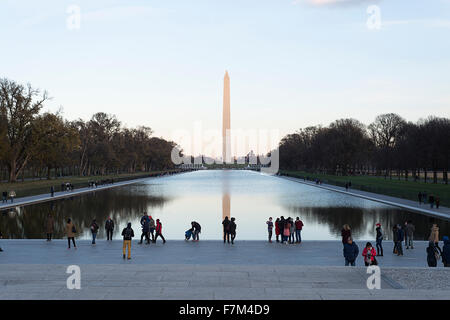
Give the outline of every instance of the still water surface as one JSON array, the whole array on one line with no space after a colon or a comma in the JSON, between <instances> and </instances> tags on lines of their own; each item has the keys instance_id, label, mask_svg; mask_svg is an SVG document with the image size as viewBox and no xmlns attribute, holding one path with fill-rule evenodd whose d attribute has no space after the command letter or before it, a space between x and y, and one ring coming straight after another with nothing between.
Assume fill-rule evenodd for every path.
<instances>
[{"instance_id":1,"label":"still water surface","mask_svg":"<svg viewBox=\"0 0 450 320\"><path fill-rule=\"evenodd\" d=\"M375 225L379 221L386 230L391 230L394 224L410 220L416 225L415 239L422 240L428 239L431 223L438 223L440 230L440 237L450 234L450 221L443 220L401 210L390 206L329 191L280 178L249 171L219 170L205 170L158 178L149 179L146 183L140 183L61 200L22 207L8 213L4 212L0 218L0 228L5 238L45 238L46 215L51 211L55 218L55 239L64 237L65 218L71 217L80 232L78 239L90 239L89 225L94 217L101 226L98 238L107 238L104 229L104 222L109 216L117 223L113 238L120 239L120 231L125 227L127 222L131 222L136 236L140 236L139 220L145 210L155 219L159 218L163 224L163 235L168 239L183 239L185 230L189 229L191 220L198 221L202 227L200 239L220 239L222 235L222 227L221 222L226 215L236 217L237 229L237 240L266 240L267 233L266 222L269 216L299 217L305 223L301 238L311 240L331 240L340 239L340 231L343 224L347 223L352 227L354 239L374 239ZM391 239L392 235L389 231L386 238Z\"/></svg>"}]
</instances>

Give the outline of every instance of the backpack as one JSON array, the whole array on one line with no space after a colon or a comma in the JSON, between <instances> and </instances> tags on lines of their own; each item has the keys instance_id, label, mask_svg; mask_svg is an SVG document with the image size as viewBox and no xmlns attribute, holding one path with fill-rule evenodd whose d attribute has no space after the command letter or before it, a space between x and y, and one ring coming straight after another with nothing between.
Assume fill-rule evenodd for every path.
<instances>
[{"instance_id":1,"label":"backpack","mask_svg":"<svg viewBox=\"0 0 450 320\"><path fill-rule=\"evenodd\" d=\"M132 238L131 237L131 228L126 228L125 230L124 237L128 239Z\"/></svg>"}]
</instances>

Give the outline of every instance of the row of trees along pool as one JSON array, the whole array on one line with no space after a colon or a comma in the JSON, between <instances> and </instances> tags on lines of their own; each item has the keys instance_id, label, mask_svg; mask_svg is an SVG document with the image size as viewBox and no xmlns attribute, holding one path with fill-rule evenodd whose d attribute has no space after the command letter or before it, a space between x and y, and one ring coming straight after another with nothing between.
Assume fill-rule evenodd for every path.
<instances>
[{"instance_id":1,"label":"row of trees along pool","mask_svg":"<svg viewBox=\"0 0 450 320\"><path fill-rule=\"evenodd\" d=\"M355 119L344 119L336 120L328 126L313 126L301 129L294 133L286 136L282 139L279 146L280 156L280 169L295 170L336 175L372 175L390 178L394 175L405 180L409 179L448 183L448 171L450 160L450 119L431 116L426 119L422 119L415 123L407 121L397 114L390 113L377 116L374 122L367 126Z\"/></svg>"},{"instance_id":2,"label":"row of trees along pool","mask_svg":"<svg viewBox=\"0 0 450 320\"><path fill-rule=\"evenodd\" d=\"M125 128L115 116L104 113L95 113L89 121L78 120L72 121L65 120L59 113L41 112L45 103L49 98L47 92L40 92L29 85L25 86L8 79L0 79L0 162L2 178L10 182L14 182L21 178L51 178L51 176L72 175L86 176L95 175L144 172L170 169L174 167L170 157L171 150L175 146L174 142L152 136L152 131L149 127Z\"/></svg>"}]
</instances>

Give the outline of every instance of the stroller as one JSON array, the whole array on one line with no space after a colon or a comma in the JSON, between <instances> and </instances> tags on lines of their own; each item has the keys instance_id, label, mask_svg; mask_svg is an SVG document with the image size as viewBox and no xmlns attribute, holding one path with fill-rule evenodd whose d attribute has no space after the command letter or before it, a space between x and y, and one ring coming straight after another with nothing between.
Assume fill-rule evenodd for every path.
<instances>
[{"instance_id":1,"label":"stroller","mask_svg":"<svg viewBox=\"0 0 450 320\"><path fill-rule=\"evenodd\" d=\"M188 241L190 240L193 234L192 233L192 229L190 229L186 231L185 234L185 240Z\"/></svg>"}]
</instances>

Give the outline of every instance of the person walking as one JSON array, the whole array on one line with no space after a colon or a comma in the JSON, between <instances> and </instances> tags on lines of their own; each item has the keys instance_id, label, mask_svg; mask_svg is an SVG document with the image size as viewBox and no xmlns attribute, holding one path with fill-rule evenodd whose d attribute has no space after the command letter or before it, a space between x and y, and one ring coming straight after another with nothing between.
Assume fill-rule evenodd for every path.
<instances>
[{"instance_id":1,"label":"person walking","mask_svg":"<svg viewBox=\"0 0 450 320\"><path fill-rule=\"evenodd\" d=\"M95 242L99 228L98 224L97 223L95 217L91 223L90 228L92 235L92 244L94 245L97 243Z\"/></svg>"},{"instance_id":2,"label":"person walking","mask_svg":"<svg viewBox=\"0 0 450 320\"><path fill-rule=\"evenodd\" d=\"M50 190L51 196L52 197L54 197L54 186L51 186Z\"/></svg>"},{"instance_id":3,"label":"person walking","mask_svg":"<svg viewBox=\"0 0 450 320\"><path fill-rule=\"evenodd\" d=\"M107 241L112 241L113 232L114 228L114 221L110 218L112 217L108 217L107 221L105 223L105 229L107 236Z\"/></svg>"},{"instance_id":4,"label":"person walking","mask_svg":"<svg viewBox=\"0 0 450 320\"><path fill-rule=\"evenodd\" d=\"M236 230L237 226L235 222L235 218L233 217L232 216L229 227L230 228L231 244L234 244L234 240L236 236Z\"/></svg>"},{"instance_id":5,"label":"person walking","mask_svg":"<svg viewBox=\"0 0 450 320\"><path fill-rule=\"evenodd\" d=\"M443 244L442 255L442 261L444 265L444 267L450 267L450 241L448 236L444 236L443 238L444 246Z\"/></svg>"},{"instance_id":6,"label":"person walking","mask_svg":"<svg viewBox=\"0 0 450 320\"><path fill-rule=\"evenodd\" d=\"M13 202L13 201L16 196L16 192L13 190L12 189L9 193L9 197L11 201L12 204Z\"/></svg>"},{"instance_id":7,"label":"person walking","mask_svg":"<svg viewBox=\"0 0 450 320\"><path fill-rule=\"evenodd\" d=\"M226 242L230 243L230 222L228 216L225 216L225 217L222 223L223 227L223 240L224 244Z\"/></svg>"},{"instance_id":8,"label":"person walking","mask_svg":"<svg viewBox=\"0 0 450 320\"><path fill-rule=\"evenodd\" d=\"M272 233L273 227L274 225L272 221L272 217L269 217L269 220L267 221L266 222L268 230L268 239L269 243L272 243ZM278 241L278 236L277 238L277 243Z\"/></svg>"},{"instance_id":9,"label":"person walking","mask_svg":"<svg viewBox=\"0 0 450 320\"><path fill-rule=\"evenodd\" d=\"M296 239L296 243L298 243L300 244L302 240L301 237L301 232L304 225L302 221L301 221L299 217L296 217L295 226Z\"/></svg>"},{"instance_id":10,"label":"person walking","mask_svg":"<svg viewBox=\"0 0 450 320\"><path fill-rule=\"evenodd\" d=\"M415 227L411 220L409 220L406 226L405 234L406 236L407 241L406 242L406 249L410 249L408 248L414 249L413 242Z\"/></svg>"},{"instance_id":11,"label":"person walking","mask_svg":"<svg viewBox=\"0 0 450 320\"><path fill-rule=\"evenodd\" d=\"M402 243L404 239L404 233L405 235L403 228L399 225L397 225L397 251L398 251L397 255L399 256L403 256L403 250Z\"/></svg>"},{"instance_id":12,"label":"person walking","mask_svg":"<svg viewBox=\"0 0 450 320\"><path fill-rule=\"evenodd\" d=\"M2 239L3 238L1 230L0 231L0 239ZM3 252L3 250L0 246L0 252Z\"/></svg>"},{"instance_id":13,"label":"person walking","mask_svg":"<svg viewBox=\"0 0 450 320\"><path fill-rule=\"evenodd\" d=\"M151 217L153 216L149 216L149 233L151 236L151 240L154 244L155 240L155 237L154 232L156 228L155 222L153 218Z\"/></svg>"},{"instance_id":14,"label":"person walking","mask_svg":"<svg viewBox=\"0 0 450 320\"><path fill-rule=\"evenodd\" d=\"M68 241L68 249L70 249L70 241L72 241L75 250L77 248L76 245L74 237L75 238L76 231L77 233L75 226L71 220L72 219L68 218L66 226L66 233Z\"/></svg>"},{"instance_id":15,"label":"person walking","mask_svg":"<svg viewBox=\"0 0 450 320\"><path fill-rule=\"evenodd\" d=\"M47 241L51 241L53 232L54 232L54 220L51 214L52 213L49 213L47 218L46 225L46 229Z\"/></svg>"},{"instance_id":16,"label":"person walking","mask_svg":"<svg viewBox=\"0 0 450 320\"><path fill-rule=\"evenodd\" d=\"M423 196L421 192L419 190L418 197L419 205L423 204L422 203L422 198Z\"/></svg>"},{"instance_id":17,"label":"person walking","mask_svg":"<svg viewBox=\"0 0 450 320\"><path fill-rule=\"evenodd\" d=\"M123 259L125 259L126 257L126 250L127 252L127 257L128 260L131 259L131 241L134 236L134 231L131 226L131 222L128 222L126 228L124 228L121 234L123 237Z\"/></svg>"},{"instance_id":18,"label":"person walking","mask_svg":"<svg viewBox=\"0 0 450 320\"><path fill-rule=\"evenodd\" d=\"M440 203L440 199L437 195L435 199L436 209L439 209Z\"/></svg>"},{"instance_id":19,"label":"person walking","mask_svg":"<svg viewBox=\"0 0 450 320\"><path fill-rule=\"evenodd\" d=\"M155 243L158 237L159 235L163 241L163 245L166 241L163 235L162 234L162 224L158 218L156 221L156 228Z\"/></svg>"},{"instance_id":20,"label":"person walking","mask_svg":"<svg viewBox=\"0 0 450 320\"><path fill-rule=\"evenodd\" d=\"M139 244L141 244L143 243L143 239L145 236L146 243L149 244L150 244L149 230L149 220L148 216L146 216L141 219L141 223L142 231L140 240Z\"/></svg>"},{"instance_id":21,"label":"person walking","mask_svg":"<svg viewBox=\"0 0 450 320\"><path fill-rule=\"evenodd\" d=\"M2 194L2 203L7 203L8 192L7 191L3 191Z\"/></svg>"},{"instance_id":22,"label":"person walking","mask_svg":"<svg viewBox=\"0 0 450 320\"><path fill-rule=\"evenodd\" d=\"M347 237L347 241L344 245L343 250L343 255L345 259L345 266L350 266L348 265L354 266L358 255L359 253L359 249L357 245L353 241L351 237Z\"/></svg>"},{"instance_id":23,"label":"person walking","mask_svg":"<svg viewBox=\"0 0 450 320\"><path fill-rule=\"evenodd\" d=\"M429 241L429 244L426 250L427 254L427 262L429 267L437 267L437 261L440 257L439 251L437 250L435 244L434 245L433 241Z\"/></svg>"},{"instance_id":24,"label":"person walking","mask_svg":"<svg viewBox=\"0 0 450 320\"><path fill-rule=\"evenodd\" d=\"M193 241L199 241L199 234L201 231L201 226L198 222L194 221L190 223L193 229Z\"/></svg>"},{"instance_id":25,"label":"person walking","mask_svg":"<svg viewBox=\"0 0 450 320\"><path fill-rule=\"evenodd\" d=\"M343 245L347 244L348 242L348 240L351 236L351 230L349 225L344 223L343 228L341 231L342 241Z\"/></svg>"},{"instance_id":26,"label":"person walking","mask_svg":"<svg viewBox=\"0 0 450 320\"><path fill-rule=\"evenodd\" d=\"M363 250L362 255L364 258L364 260L365 266L376 265L378 264L376 258L375 259L376 253L376 252L371 243L369 242L367 242L366 246Z\"/></svg>"},{"instance_id":27,"label":"person walking","mask_svg":"<svg viewBox=\"0 0 450 320\"><path fill-rule=\"evenodd\" d=\"M380 223L377 223L376 226L376 240L377 256L383 256L383 248L382 244L383 236L383 231Z\"/></svg>"},{"instance_id":28,"label":"person walking","mask_svg":"<svg viewBox=\"0 0 450 320\"><path fill-rule=\"evenodd\" d=\"M275 222L275 230L276 238L276 242L280 242L279 237L281 233L280 222L280 218L277 218Z\"/></svg>"}]
</instances>

